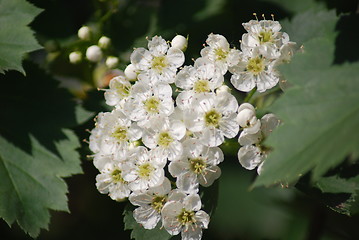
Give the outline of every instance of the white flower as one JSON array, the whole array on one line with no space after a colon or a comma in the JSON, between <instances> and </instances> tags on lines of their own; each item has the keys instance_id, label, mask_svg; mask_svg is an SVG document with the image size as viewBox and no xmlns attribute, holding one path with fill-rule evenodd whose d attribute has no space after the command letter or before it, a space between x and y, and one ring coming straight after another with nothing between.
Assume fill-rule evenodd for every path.
<instances>
[{"instance_id":1,"label":"white flower","mask_svg":"<svg viewBox=\"0 0 359 240\"><path fill-rule=\"evenodd\" d=\"M177 187L187 193L194 193L198 192L198 184L207 187L211 185L215 180L219 178L221 174L221 170L217 165L224 160L223 154L220 148L216 147L212 147L210 148L203 145L196 139L189 139L182 143L184 148L182 158L179 159L170 163L168 169L172 176L177 178L176 183Z\"/></svg>"},{"instance_id":2,"label":"white flower","mask_svg":"<svg viewBox=\"0 0 359 240\"><path fill-rule=\"evenodd\" d=\"M239 57L240 51L236 49L231 49L227 40L224 36L217 34L216 34L210 33L207 38L206 42L208 46L202 49L200 53L202 57L208 58L211 61L215 63L216 67L218 67L222 75L223 75L227 72L228 68L237 64L239 60L240 56Z\"/></svg>"},{"instance_id":3,"label":"white flower","mask_svg":"<svg viewBox=\"0 0 359 240\"><path fill-rule=\"evenodd\" d=\"M110 45L111 43L111 39L105 36L103 36L99 39L98 44L98 46L103 49L107 49Z\"/></svg>"},{"instance_id":4,"label":"white flower","mask_svg":"<svg viewBox=\"0 0 359 240\"><path fill-rule=\"evenodd\" d=\"M268 59L261 55L258 48L256 48L251 51L243 51L241 55L241 59L237 65L232 67L229 69L232 74L230 81L236 89L242 91L247 92L251 91L254 87L257 87L258 92L263 92L274 87L279 81L279 76L274 67L275 62Z\"/></svg>"},{"instance_id":5,"label":"white flower","mask_svg":"<svg viewBox=\"0 0 359 240\"><path fill-rule=\"evenodd\" d=\"M244 28L246 29L248 33L242 36L241 47L242 51L246 48L258 48L261 54L265 57L270 59L274 59L278 58L281 54L280 53L280 49L283 45L288 43L289 39L288 34L280 32L281 26L278 21L266 20L256 21L258 20L252 20L247 23L243 23Z\"/></svg>"},{"instance_id":6,"label":"white flower","mask_svg":"<svg viewBox=\"0 0 359 240\"><path fill-rule=\"evenodd\" d=\"M136 84L132 86L131 98L125 103L124 107L124 111L127 116L132 120L138 122L139 127L151 128L151 125L158 120L158 118L165 116L169 116L173 112L174 108L174 104L172 98L172 88L167 84L159 84L152 87L145 83L141 82L136 82Z\"/></svg>"},{"instance_id":7,"label":"white flower","mask_svg":"<svg viewBox=\"0 0 359 240\"><path fill-rule=\"evenodd\" d=\"M199 97L193 101L190 108L185 110L185 123L187 128L198 135L203 144L211 147L218 146L223 143L224 137L231 138L235 137L239 131L239 127L236 121L236 112L238 105L236 98L232 95L228 93L222 93L217 95L213 94L199 95Z\"/></svg>"},{"instance_id":8,"label":"white flower","mask_svg":"<svg viewBox=\"0 0 359 240\"><path fill-rule=\"evenodd\" d=\"M183 52L179 49L174 47L169 48L169 47L165 40L161 37L155 35L148 43L148 50L144 48L139 48L135 49L131 55L131 62L138 71L139 73L138 78L139 80L147 82L147 84L155 85L159 82L166 83L173 83L177 70L184 62L184 56Z\"/></svg>"},{"instance_id":9,"label":"white flower","mask_svg":"<svg viewBox=\"0 0 359 240\"><path fill-rule=\"evenodd\" d=\"M82 53L79 51L74 51L76 52L71 52L69 55L69 60L72 64L76 64L82 61Z\"/></svg>"},{"instance_id":10,"label":"white flower","mask_svg":"<svg viewBox=\"0 0 359 240\"><path fill-rule=\"evenodd\" d=\"M125 162L123 166L124 171L123 176L124 180L128 182L129 188L133 191L144 191L152 187L158 186L162 184L164 180L164 167L166 163L166 159L164 158L155 150L148 151L145 147L139 146L133 150L128 158L128 161Z\"/></svg>"},{"instance_id":11,"label":"white flower","mask_svg":"<svg viewBox=\"0 0 359 240\"><path fill-rule=\"evenodd\" d=\"M125 102L129 98L131 94L131 90L132 86L128 79L127 78L121 75L116 77L115 77L110 81L109 85L109 89L106 89L104 95L106 102L109 106L116 106L116 108L122 109Z\"/></svg>"},{"instance_id":12,"label":"white flower","mask_svg":"<svg viewBox=\"0 0 359 240\"><path fill-rule=\"evenodd\" d=\"M102 58L103 54L101 49L97 45L93 45L89 47L88 47L86 51L86 57L89 61L94 62L99 62Z\"/></svg>"},{"instance_id":13,"label":"white flower","mask_svg":"<svg viewBox=\"0 0 359 240\"><path fill-rule=\"evenodd\" d=\"M169 179L165 178L162 184L156 187L150 188L144 192L134 192L129 196L129 200L134 206L140 206L133 211L133 216L135 220L139 223L146 229L151 229L155 228L157 224L161 219L161 211L163 207L167 201L169 192L171 191L171 185Z\"/></svg>"},{"instance_id":14,"label":"white flower","mask_svg":"<svg viewBox=\"0 0 359 240\"><path fill-rule=\"evenodd\" d=\"M181 232L182 240L200 240L202 237L202 229L207 229L210 219L209 215L201 209L201 202L200 197L196 194L192 194L184 197L182 201L168 201L165 205L162 210L163 224L164 228L172 235L177 235Z\"/></svg>"},{"instance_id":15,"label":"white flower","mask_svg":"<svg viewBox=\"0 0 359 240\"><path fill-rule=\"evenodd\" d=\"M141 138L142 134L142 130L138 127L136 123L132 123L120 110L114 110L111 112L99 113L96 124L96 127L91 131L89 147L90 147L91 151L95 153L94 165L100 169L103 164L102 161L97 162L98 157L102 160L104 155L113 155L115 159L119 160L123 160L126 158L128 150L130 143L135 141Z\"/></svg>"},{"instance_id":16,"label":"white flower","mask_svg":"<svg viewBox=\"0 0 359 240\"><path fill-rule=\"evenodd\" d=\"M108 56L105 62L106 66L109 68L114 68L118 65L119 61L120 60L116 57L112 56Z\"/></svg>"},{"instance_id":17,"label":"white flower","mask_svg":"<svg viewBox=\"0 0 359 240\"><path fill-rule=\"evenodd\" d=\"M83 40L89 40L91 36L91 30L88 26L85 26L81 27L78 31L78 37Z\"/></svg>"},{"instance_id":18,"label":"white flower","mask_svg":"<svg viewBox=\"0 0 359 240\"><path fill-rule=\"evenodd\" d=\"M205 58L198 58L195 62L194 67L188 66L185 67L177 74L175 82L176 86L185 90L178 95L176 99L177 106L182 109L189 107L196 94L212 92L218 87L222 86L224 79L222 74L215 68L214 64Z\"/></svg>"},{"instance_id":19,"label":"white flower","mask_svg":"<svg viewBox=\"0 0 359 240\"><path fill-rule=\"evenodd\" d=\"M142 140L145 146L151 149L158 148L158 152L160 153L169 160L173 160L179 158L182 153L182 145L179 141L185 136L186 132L186 128L183 122L174 119L170 119L165 117L158 119L152 126L152 128L148 128L144 130L144 134L143 135Z\"/></svg>"},{"instance_id":20,"label":"white flower","mask_svg":"<svg viewBox=\"0 0 359 240\"><path fill-rule=\"evenodd\" d=\"M109 194L110 197L114 200L120 200L129 196L130 192L131 192L128 186L128 184L123 178L122 171L122 167L123 163L119 162L108 162L101 171L101 174L97 175L96 178L96 186L100 193L105 194Z\"/></svg>"},{"instance_id":21,"label":"white flower","mask_svg":"<svg viewBox=\"0 0 359 240\"><path fill-rule=\"evenodd\" d=\"M253 134L259 131L260 130L261 122L257 119L255 110L253 106L248 103L244 103L239 106L238 110L237 121L239 125L243 128L243 132Z\"/></svg>"},{"instance_id":22,"label":"white flower","mask_svg":"<svg viewBox=\"0 0 359 240\"><path fill-rule=\"evenodd\" d=\"M188 44L188 39L181 35L177 35L172 39L171 44L171 46L179 49L184 52L185 51L186 51Z\"/></svg>"}]
</instances>

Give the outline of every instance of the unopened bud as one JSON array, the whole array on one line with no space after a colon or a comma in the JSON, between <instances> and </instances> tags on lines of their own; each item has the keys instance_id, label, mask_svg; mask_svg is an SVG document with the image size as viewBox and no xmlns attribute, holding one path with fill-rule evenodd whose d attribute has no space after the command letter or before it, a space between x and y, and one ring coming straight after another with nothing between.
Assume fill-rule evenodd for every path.
<instances>
[{"instance_id":1,"label":"unopened bud","mask_svg":"<svg viewBox=\"0 0 359 240\"><path fill-rule=\"evenodd\" d=\"M188 41L185 37L181 35L178 35L174 37L171 42L171 46L179 49L183 51L186 51L188 45Z\"/></svg>"},{"instance_id":2,"label":"unopened bud","mask_svg":"<svg viewBox=\"0 0 359 240\"><path fill-rule=\"evenodd\" d=\"M74 51L76 52L71 52L69 55L69 60L72 64L76 64L82 61L82 53L79 51Z\"/></svg>"},{"instance_id":3,"label":"unopened bud","mask_svg":"<svg viewBox=\"0 0 359 240\"><path fill-rule=\"evenodd\" d=\"M99 47L104 48L102 49L107 49L109 47L111 43L111 39L105 36L103 36L99 39L98 43Z\"/></svg>"},{"instance_id":4,"label":"unopened bud","mask_svg":"<svg viewBox=\"0 0 359 240\"><path fill-rule=\"evenodd\" d=\"M83 40L90 40L91 36L91 30L88 26L85 26L81 27L78 31L78 37Z\"/></svg>"},{"instance_id":5,"label":"unopened bud","mask_svg":"<svg viewBox=\"0 0 359 240\"><path fill-rule=\"evenodd\" d=\"M86 51L86 57L89 61L93 62L97 62L101 60L102 58L102 50L97 45L93 45L89 47Z\"/></svg>"},{"instance_id":6,"label":"unopened bud","mask_svg":"<svg viewBox=\"0 0 359 240\"><path fill-rule=\"evenodd\" d=\"M105 63L108 68L114 68L118 65L119 61L119 59L118 58L113 56L109 56L109 58L108 56Z\"/></svg>"}]
</instances>

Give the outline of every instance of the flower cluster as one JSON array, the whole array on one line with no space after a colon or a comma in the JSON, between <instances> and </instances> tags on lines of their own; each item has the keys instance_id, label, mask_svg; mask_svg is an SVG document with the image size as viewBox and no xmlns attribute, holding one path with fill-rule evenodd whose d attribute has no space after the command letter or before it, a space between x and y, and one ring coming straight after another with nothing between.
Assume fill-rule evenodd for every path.
<instances>
[{"instance_id":1,"label":"flower cluster","mask_svg":"<svg viewBox=\"0 0 359 240\"><path fill-rule=\"evenodd\" d=\"M178 35L169 43L158 35L148 41L148 48L136 48L130 56L131 62L122 74L112 79L105 93L106 103L114 109L110 112L100 113L96 120L96 127L92 130L90 138L90 148L93 153L93 163L100 173L96 178L96 185L99 191L118 201L127 198L133 205L138 206L133 213L134 219L146 229L153 229L160 223L172 236L181 233L183 239L202 239L202 230L208 227L210 216L202 209L202 204L199 195L199 186L208 187L221 175L220 163L224 160L224 154L219 147L227 139L236 137L241 129L239 143L243 146L238 153L239 162L247 169L253 169L263 161L266 151L261 145L262 141L279 122L272 114L265 115L261 120L257 119L254 107L246 102L238 106L237 100L224 83L224 76L228 71L232 73L231 81L234 87L242 91L249 91L255 87L260 93L277 85L279 75L274 67L287 58L289 39L287 35L279 32L280 26L278 22L262 20L243 24L249 34L244 34L241 44L242 51L231 47L224 36L217 34L210 34L206 41L207 45L200 52L201 56L191 66L183 66L185 59L183 51L187 48L187 39ZM173 87L179 92L177 97L173 98Z\"/></svg>"}]
</instances>

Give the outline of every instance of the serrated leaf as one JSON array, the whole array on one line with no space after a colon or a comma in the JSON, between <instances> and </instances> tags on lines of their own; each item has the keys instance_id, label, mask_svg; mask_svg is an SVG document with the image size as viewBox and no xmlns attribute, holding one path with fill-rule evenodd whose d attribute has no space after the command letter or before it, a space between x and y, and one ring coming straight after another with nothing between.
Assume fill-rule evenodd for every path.
<instances>
[{"instance_id":1,"label":"serrated leaf","mask_svg":"<svg viewBox=\"0 0 359 240\"><path fill-rule=\"evenodd\" d=\"M355 133L359 132L359 107L357 103L359 99L359 63L339 65L333 65L335 42L334 34L327 33L325 38L316 38L305 43L305 52L294 57L291 63L282 67L281 71L289 82L296 85L287 91L270 107L270 111L278 115L285 123L267 139L266 143L275 149L269 156L263 166L263 172L254 183L255 186L264 185L269 185L280 182L287 182L292 183L305 173L312 171L312 181L316 180L328 170L343 161L345 157L359 149L359 136Z\"/></svg>"},{"instance_id":2,"label":"serrated leaf","mask_svg":"<svg viewBox=\"0 0 359 240\"><path fill-rule=\"evenodd\" d=\"M321 198L331 209L340 213L345 214L349 216L357 214L359 211L359 177L355 177L347 179L341 178L337 176L333 176L329 177L324 177L318 180L315 184L321 191L323 196ZM344 198L338 203L334 205L332 204L333 200L341 199L344 195Z\"/></svg>"},{"instance_id":3,"label":"serrated leaf","mask_svg":"<svg viewBox=\"0 0 359 240\"><path fill-rule=\"evenodd\" d=\"M350 193L352 194L359 190L359 178L347 179L340 178L336 176L332 176L330 177L326 177L319 179L317 183L316 181L316 186L324 193Z\"/></svg>"},{"instance_id":4,"label":"serrated leaf","mask_svg":"<svg viewBox=\"0 0 359 240\"><path fill-rule=\"evenodd\" d=\"M41 48L36 39L34 38L32 30L27 25L42 11L24 0L0 0L0 73L11 69L19 71L24 74L26 74L22 66L22 61L24 54Z\"/></svg>"},{"instance_id":5,"label":"serrated leaf","mask_svg":"<svg viewBox=\"0 0 359 240\"><path fill-rule=\"evenodd\" d=\"M25 62L24 66L28 74L26 78L18 72L12 71L0 76L0 80L3 84L0 93L1 98L0 107L2 114L0 122L0 215L10 226L16 221L23 230L33 237L38 236L41 228L47 229L50 219L49 210L68 211L67 202L67 185L62 178L83 172L80 166L79 155L76 150L79 146L79 140L69 128L77 125L78 113L82 112L80 119L84 120L85 111L79 110L69 93L63 89L58 88L58 82L47 75L35 65Z\"/></svg>"},{"instance_id":6,"label":"serrated leaf","mask_svg":"<svg viewBox=\"0 0 359 240\"><path fill-rule=\"evenodd\" d=\"M295 15L291 21L285 20L281 22L284 31L289 35L291 40L297 42L298 45L300 45L307 41L316 37L326 37L326 35L330 35L334 34L334 30L338 19L334 10L329 12L325 11L316 11L312 9L308 11Z\"/></svg>"},{"instance_id":7,"label":"serrated leaf","mask_svg":"<svg viewBox=\"0 0 359 240\"><path fill-rule=\"evenodd\" d=\"M171 238L172 236L163 228L161 228L160 223L154 229L150 230L145 229L138 223L137 223L133 217L133 211L134 210L127 206L123 214L124 216L125 230L132 230L131 235L131 239L142 240L167 240Z\"/></svg>"}]
</instances>

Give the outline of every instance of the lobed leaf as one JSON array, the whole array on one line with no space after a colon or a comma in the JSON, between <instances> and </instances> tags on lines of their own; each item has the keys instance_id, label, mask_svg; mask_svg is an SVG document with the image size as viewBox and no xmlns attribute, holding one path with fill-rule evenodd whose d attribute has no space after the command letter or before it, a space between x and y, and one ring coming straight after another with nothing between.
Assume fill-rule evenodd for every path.
<instances>
[{"instance_id":1,"label":"lobed leaf","mask_svg":"<svg viewBox=\"0 0 359 240\"><path fill-rule=\"evenodd\" d=\"M47 229L50 219L49 210L69 211L67 204L67 186L63 178L82 172L80 165L79 155L76 149L80 146L77 137L69 128L78 124L79 120L83 120L89 117L90 113L80 109L75 103L68 92L59 88L57 82L34 65L25 62L24 66L28 74L27 78L14 70L0 77L3 84L0 90L2 115L0 120L0 215L10 226L16 221L23 230L33 237L38 236L41 228Z\"/></svg>"},{"instance_id":2,"label":"lobed leaf","mask_svg":"<svg viewBox=\"0 0 359 240\"><path fill-rule=\"evenodd\" d=\"M263 165L263 172L256 180L253 186L269 185L281 182L292 183L308 172L312 171L312 180L316 181L327 171L342 162L346 156L357 151L359 144L359 136L355 133L359 132L359 106L355 103L359 102L359 84L359 62L333 66L335 45L335 35L332 29L333 20L322 22L322 28L328 30L320 37L316 37L304 44L304 53L296 55L290 64L282 67L281 71L289 82L295 85L283 94L268 110L277 114L285 123L267 139L266 143L274 149ZM312 17L312 21L317 20L317 15Z\"/></svg>"},{"instance_id":3,"label":"lobed leaf","mask_svg":"<svg viewBox=\"0 0 359 240\"><path fill-rule=\"evenodd\" d=\"M0 24L1 28L0 33L0 73L13 69L25 74L25 72L22 66L22 61L24 54L41 48L36 39L34 38L32 30L27 25L42 11L26 1L22 0L0 0Z\"/></svg>"}]
</instances>

